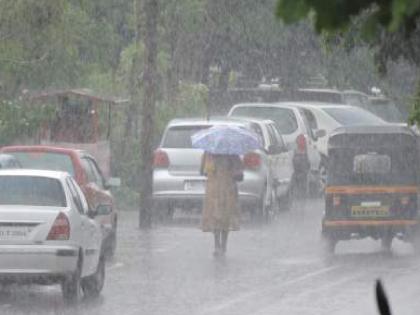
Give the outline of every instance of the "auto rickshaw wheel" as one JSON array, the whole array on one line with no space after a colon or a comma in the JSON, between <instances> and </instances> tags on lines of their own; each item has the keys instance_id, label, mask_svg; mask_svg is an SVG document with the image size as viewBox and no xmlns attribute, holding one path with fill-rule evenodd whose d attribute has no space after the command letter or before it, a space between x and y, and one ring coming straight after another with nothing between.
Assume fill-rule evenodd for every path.
<instances>
[{"instance_id":1,"label":"auto rickshaw wheel","mask_svg":"<svg viewBox=\"0 0 420 315\"><path fill-rule=\"evenodd\" d=\"M392 247L393 235L389 234L385 234L381 239L381 246L384 251L390 251Z\"/></svg>"},{"instance_id":2,"label":"auto rickshaw wheel","mask_svg":"<svg viewBox=\"0 0 420 315\"><path fill-rule=\"evenodd\" d=\"M323 238L322 242L323 248L323 253L329 256L330 255L334 255L336 246L338 242L338 240L331 235L325 234L324 233L322 238Z\"/></svg>"}]
</instances>

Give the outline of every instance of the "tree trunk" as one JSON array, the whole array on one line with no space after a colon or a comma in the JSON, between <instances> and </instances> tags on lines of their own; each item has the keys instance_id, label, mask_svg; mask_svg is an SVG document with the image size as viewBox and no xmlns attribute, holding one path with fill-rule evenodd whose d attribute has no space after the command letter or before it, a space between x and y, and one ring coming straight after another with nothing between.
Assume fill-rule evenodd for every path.
<instances>
[{"instance_id":1,"label":"tree trunk","mask_svg":"<svg viewBox=\"0 0 420 315\"><path fill-rule=\"evenodd\" d=\"M158 0L143 0L143 11L145 14L145 60L143 81L144 83L144 94L143 103L141 109L141 121L140 152L142 163L142 177L140 193L141 203L140 202L139 224L140 228L150 228L152 223L152 213L153 201L152 197L153 189L153 167L152 163L153 155L153 136L155 125L155 112L157 77L157 42L158 32L157 28L158 24Z\"/></svg>"}]
</instances>

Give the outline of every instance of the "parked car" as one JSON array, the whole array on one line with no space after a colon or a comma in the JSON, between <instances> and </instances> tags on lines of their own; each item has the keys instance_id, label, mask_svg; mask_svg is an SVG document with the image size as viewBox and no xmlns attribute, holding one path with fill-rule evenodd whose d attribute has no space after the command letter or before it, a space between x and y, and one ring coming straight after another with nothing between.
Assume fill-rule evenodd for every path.
<instances>
[{"instance_id":1,"label":"parked car","mask_svg":"<svg viewBox=\"0 0 420 315\"><path fill-rule=\"evenodd\" d=\"M99 205L103 205L100 210L96 218L97 222L101 225L106 251L108 256L112 256L116 250L117 232L117 223L118 219L112 195L110 191L111 186L117 184L115 179L105 180L99 167L95 159L85 151L49 146L10 146L8 147L3 147L0 151L16 158L23 168L47 170L58 170L67 172L72 175L81 188L87 199L89 205L92 209L96 209Z\"/></svg>"},{"instance_id":2,"label":"parked car","mask_svg":"<svg viewBox=\"0 0 420 315\"><path fill-rule=\"evenodd\" d=\"M7 154L0 154L0 169L10 169L21 168L21 166L19 162L16 158L11 155Z\"/></svg>"},{"instance_id":3,"label":"parked car","mask_svg":"<svg viewBox=\"0 0 420 315\"><path fill-rule=\"evenodd\" d=\"M273 122L241 119L215 118L210 120L196 119L180 119L172 120L166 128L159 146L155 151L154 160L154 185L153 194L156 210L164 210L165 216L172 218L176 207L190 209L196 207L201 207L205 191L205 177L200 174L203 151L192 148L191 136L198 131L219 124L230 124L244 127L253 130L260 136L265 149L251 152L242 157L244 168L244 179L238 186L240 201L244 207L250 210L252 214L259 218L269 218L271 214L277 198L282 198L282 204L288 203L287 196L287 187L290 181L288 167L288 155L286 147L276 131ZM284 163L281 167L275 166Z\"/></svg>"},{"instance_id":4,"label":"parked car","mask_svg":"<svg viewBox=\"0 0 420 315\"><path fill-rule=\"evenodd\" d=\"M370 112L362 108L353 106L336 104L326 104L303 102L295 102L289 104L299 109L309 123L311 129L315 131L320 129L325 130L327 136L319 139L318 138L317 147L321 154L323 159L327 159L327 149L328 137L334 129L343 126L347 126L362 125L366 126L371 125L382 125L387 124L387 122Z\"/></svg>"},{"instance_id":5,"label":"parked car","mask_svg":"<svg viewBox=\"0 0 420 315\"><path fill-rule=\"evenodd\" d=\"M264 119L271 119L275 124L279 132L282 136L287 146L294 152L293 157L293 176L292 185L294 185L294 191L302 192L306 192L308 186L315 195L321 188L321 180L319 175L325 167L320 154L317 148L317 140L325 135L325 130L313 130L310 126L306 118L299 109L294 106L289 102L281 102L279 103L247 103L234 105L229 111L228 116L233 117L243 116Z\"/></svg>"},{"instance_id":6,"label":"parked car","mask_svg":"<svg viewBox=\"0 0 420 315\"><path fill-rule=\"evenodd\" d=\"M99 295L103 287L105 276L105 266L100 226L92 219L97 211L89 208L86 200L79 186L69 174L64 172L19 169L21 170L0 170L0 284L15 283L31 283L45 285L57 283L61 284L63 297L67 301L77 301L81 287L85 295L90 297Z\"/></svg>"}]
</instances>

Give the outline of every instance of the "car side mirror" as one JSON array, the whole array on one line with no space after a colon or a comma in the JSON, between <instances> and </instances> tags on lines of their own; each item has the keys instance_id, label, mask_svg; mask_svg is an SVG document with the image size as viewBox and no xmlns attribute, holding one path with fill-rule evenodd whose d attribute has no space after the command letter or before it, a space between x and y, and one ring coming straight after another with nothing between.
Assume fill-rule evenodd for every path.
<instances>
[{"instance_id":1,"label":"car side mirror","mask_svg":"<svg viewBox=\"0 0 420 315\"><path fill-rule=\"evenodd\" d=\"M109 204L99 204L96 208L95 212L97 216L98 215L107 215L111 213L112 211L112 206Z\"/></svg>"},{"instance_id":2,"label":"car side mirror","mask_svg":"<svg viewBox=\"0 0 420 315\"><path fill-rule=\"evenodd\" d=\"M116 177L112 177L110 178L106 181L105 186L108 189L114 187L120 187L121 185L121 179Z\"/></svg>"},{"instance_id":3,"label":"car side mirror","mask_svg":"<svg viewBox=\"0 0 420 315\"><path fill-rule=\"evenodd\" d=\"M316 139L318 139L326 136L326 131L323 129L318 129L314 131L314 135Z\"/></svg>"},{"instance_id":4,"label":"car side mirror","mask_svg":"<svg viewBox=\"0 0 420 315\"><path fill-rule=\"evenodd\" d=\"M98 214L96 209L92 209L90 207L87 213L87 216L92 219L94 219L97 215Z\"/></svg>"}]
</instances>

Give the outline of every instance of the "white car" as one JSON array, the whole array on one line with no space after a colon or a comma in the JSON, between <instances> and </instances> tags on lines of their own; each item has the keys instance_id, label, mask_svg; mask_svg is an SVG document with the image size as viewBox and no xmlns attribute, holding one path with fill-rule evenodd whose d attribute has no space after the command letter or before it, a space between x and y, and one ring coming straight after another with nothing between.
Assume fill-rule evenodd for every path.
<instances>
[{"instance_id":1,"label":"white car","mask_svg":"<svg viewBox=\"0 0 420 315\"><path fill-rule=\"evenodd\" d=\"M321 129L326 131L326 137L319 138L317 142L317 148L320 152L323 158L327 158L327 148L328 138L331 132L338 127L358 125L363 126L388 124L387 122L369 111L359 107L349 105L302 102L294 102L289 105L299 109L299 110L309 123L310 127L313 131Z\"/></svg>"},{"instance_id":2,"label":"white car","mask_svg":"<svg viewBox=\"0 0 420 315\"><path fill-rule=\"evenodd\" d=\"M60 283L62 288L63 298L69 302L76 302L82 289L85 296L92 297L99 295L104 284L105 274L104 256L102 250L102 240L100 226L92 219L98 210L90 210L81 189L70 175L64 172L19 169L21 170L0 170L0 284L17 283L51 284Z\"/></svg>"},{"instance_id":3,"label":"white car","mask_svg":"<svg viewBox=\"0 0 420 315\"><path fill-rule=\"evenodd\" d=\"M308 122L299 109L294 106L292 102L280 102L278 103L243 103L234 105L230 110L228 114L229 117L250 117L262 119L269 119L273 121L289 149L294 151L293 158L293 190L303 192L308 188L316 194L322 189L321 181L319 176L324 168L324 164L317 148L317 140L325 135L325 130L312 130Z\"/></svg>"}]
</instances>

